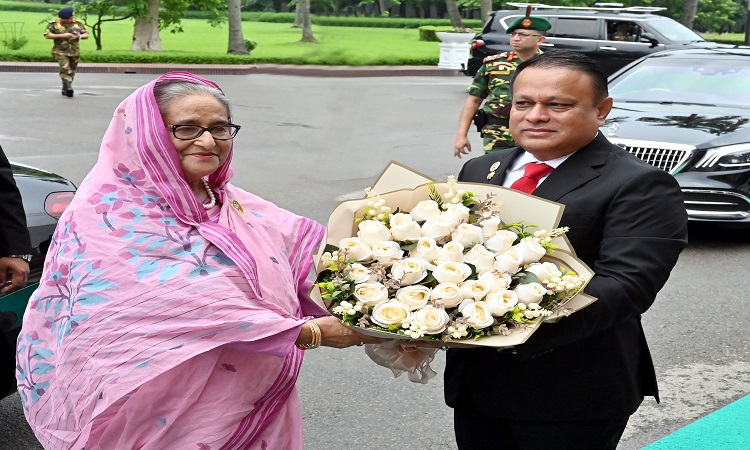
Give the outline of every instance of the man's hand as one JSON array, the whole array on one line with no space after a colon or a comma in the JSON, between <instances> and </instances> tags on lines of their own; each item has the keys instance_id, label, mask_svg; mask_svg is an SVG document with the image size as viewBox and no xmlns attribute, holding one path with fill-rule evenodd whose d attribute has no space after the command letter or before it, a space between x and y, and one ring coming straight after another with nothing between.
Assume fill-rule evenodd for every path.
<instances>
[{"instance_id":1,"label":"man's hand","mask_svg":"<svg viewBox=\"0 0 750 450\"><path fill-rule=\"evenodd\" d=\"M30 270L28 263L24 259L13 257L0 257L0 296L14 292L22 288L26 283Z\"/></svg>"},{"instance_id":2,"label":"man's hand","mask_svg":"<svg viewBox=\"0 0 750 450\"><path fill-rule=\"evenodd\" d=\"M471 152L471 145L466 135L460 136L462 135L457 135L454 144L454 156L460 159L462 156Z\"/></svg>"}]
</instances>

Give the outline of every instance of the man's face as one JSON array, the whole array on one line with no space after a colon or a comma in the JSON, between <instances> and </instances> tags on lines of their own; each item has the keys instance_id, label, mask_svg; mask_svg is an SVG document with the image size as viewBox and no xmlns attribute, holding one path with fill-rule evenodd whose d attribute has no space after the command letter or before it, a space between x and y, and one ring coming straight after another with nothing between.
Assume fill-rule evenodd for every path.
<instances>
[{"instance_id":1,"label":"man's face","mask_svg":"<svg viewBox=\"0 0 750 450\"><path fill-rule=\"evenodd\" d=\"M69 17L71 18L65 19L61 18L59 19L60 23L64 24L68 24L73 22L74 20L74 16Z\"/></svg>"},{"instance_id":2,"label":"man's face","mask_svg":"<svg viewBox=\"0 0 750 450\"><path fill-rule=\"evenodd\" d=\"M535 30L528 30L518 29L510 33L510 47L516 52L521 52L530 51L534 52L538 50L539 45L545 40L545 37Z\"/></svg>"},{"instance_id":3,"label":"man's face","mask_svg":"<svg viewBox=\"0 0 750 450\"><path fill-rule=\"evenodd\" d=\"M520 72L514 82L513 91L513 103L510 116L510 130L515 141L541 161L556 159L578 150L593 140L612 106L612 98L596 99L591 77L580 71L563 68L541 68L531 67Z\"/></svg>"}]
</instances>

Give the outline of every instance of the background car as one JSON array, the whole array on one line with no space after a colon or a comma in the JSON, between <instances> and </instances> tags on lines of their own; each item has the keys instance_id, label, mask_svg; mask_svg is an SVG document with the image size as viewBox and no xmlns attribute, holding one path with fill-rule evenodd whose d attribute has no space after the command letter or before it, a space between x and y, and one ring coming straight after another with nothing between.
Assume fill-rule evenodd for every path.
<instances>
[{"instance_id":1,"label":"background car","mask_svg":"<svg viewBox=\"0 0 750 450\"><path fill-rule=\"evenodd\" d=\"M541 47L542 51L569 50L581 52L597 60L609 75L631 62L643 56L665 50L683 48L731 48L735 46L706 41L693 31L668 17L651 14L666 9L657 7L624 7L611 3L600 7L567 7L533 4L532 16L545 17L553 25ZM507 3L511 6L518 6L519 10L502 10L492 12L482 31L471 42L471 55L463 72L473 77L486 56L511 50L506 29L517 18L525 16L527 3ZM618 33L618 29L623 30L625 34Z\"/></svg>"},{"instance_id":2,"label":"background car","mask_svg":"<svg viewBox=\"0 0 750 450\"><path fill-rule=\"evenodd\" d=\"M11 162L11 166L15 181L21 193L29 232L33 248L33 256L30 264L31 272L29 279L30 284L38 281L41 274L43 263L59 218L71 201L76 190L76 186L68 180L56 174L33 167ZM21 295L0 297L0 399L16 390L15 375L15 351L16 339L20 330L20 321L25 305Z\"/></svg>"},{"instance_id":3,"label":"background car","mask_svg":"<svg viewBox=\"0 0 750 450\"><path fill-rule=\"evenodd\" d=\"M689 220L706 221L741 227L750 226L750 48L730 49L694 49L667 51L647 56L629 65L609 78L609 91L614 100L614 107L601 131L608 139L641 159L674 175L682 189Z\"/></svg>"}]
</instances>

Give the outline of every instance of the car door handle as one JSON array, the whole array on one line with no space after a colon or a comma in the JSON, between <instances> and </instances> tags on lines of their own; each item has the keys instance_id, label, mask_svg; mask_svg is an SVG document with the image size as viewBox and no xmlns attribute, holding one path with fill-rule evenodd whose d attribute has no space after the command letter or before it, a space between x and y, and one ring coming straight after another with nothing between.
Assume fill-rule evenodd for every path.
<instances>
[{"instance_id":1,"label":"car door handle","mask_svg":"<svg viewBox=\"0 0 750 450\"><path fill-rule=\"evenodd\" d=\"M616 47L610 46L604 46L600 47L600 50L611 50L616 51L617 49Z\"/></svg>"}]
</instances>

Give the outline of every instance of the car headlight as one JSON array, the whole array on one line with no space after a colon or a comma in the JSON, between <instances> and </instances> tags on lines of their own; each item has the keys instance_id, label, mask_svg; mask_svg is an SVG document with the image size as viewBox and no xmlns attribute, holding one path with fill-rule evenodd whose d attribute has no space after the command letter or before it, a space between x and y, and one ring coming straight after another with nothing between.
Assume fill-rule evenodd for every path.
<instances>
[{"instance_id":1,"label":"car headlight","mask_svg":"<svg viewBox=\"0 0 750 450\"><path fill-rule=\"evenodd\" d=\"M707 151L706 155L695 165L695 170L712 171L727 170L746 169L750 168L750 143L745 143L716 148Z\"/></svg>"}]
</instances>

